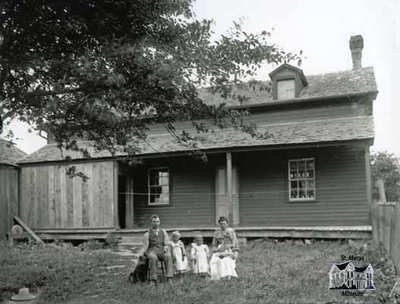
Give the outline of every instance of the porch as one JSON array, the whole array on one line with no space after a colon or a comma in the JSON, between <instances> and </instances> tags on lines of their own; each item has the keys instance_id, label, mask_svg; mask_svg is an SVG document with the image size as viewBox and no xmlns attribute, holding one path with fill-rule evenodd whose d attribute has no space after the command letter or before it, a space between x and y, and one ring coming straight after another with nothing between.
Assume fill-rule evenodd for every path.
<instances>
[{"instance_id":1,"label":"porch","mask_svg":"<svg viewBox=\"0 0 400 304\"><path fill-rule=\"evenodd\" d=\"M366 226L327 226L305 227L234 227L238 238L298 238L321 239L372 239L372 226L364 225ZM106 239L107 235L111 234L119 238L128 237L136 238L140 239L147 230L145 227L138 229L125 229L121 230L111 229L37 229L33 231L43 240L78 240L101 239ZM188 227L184 228L180 227L169 228L165 228L168 233L179 230L183 238L193 238L196 234L200 234L204 237L212 237L216 227L211 227L193 228Z\"/></svg>"},{"instance_id":2,"label":"porch","mask_svg":"<svg viewBox=\"0 0 400 304\"><path fill-rule=\"evenodd\" d=\"M197 231L207 235L216 228L219 216L226 216L242 237L311 237L315 234L339 239L342 234L352 235L357 234L370 235L369 178L369 151L365 143L356 143L352 142L332 145L310 146L242 151L216 151L207 154L208 162L204 163L189 156L172 156L160 158L146 158L140 166L130 168L119 163L118 188L118 223L115 227L118 233L141 233L148 228L150 215L156 214L160 216L163 227L185 231Z\"/></svg>"},{"instance_id":3,"label":"porch","mask_svg":"<svg viewBox=\"0 0 400 304\"><path fill-rule=\"evenodd\" d=\"M79 172L84 172L90 179L70 178L66 176L67 164L61 163L26 164L21 169L21 192L19 213L26 224L45 239L78 239L105 238L108 233L140 235L148 228L151 214L160 215L162 226L170 231L177 229L183 232L184 236L191 237L198 232L210 237L216 227L219 216L227 216L240 237L359 238L370 237L371 223L369 211L370 193L368 147L365 142L349 142L335 144L275 147L246 150L214 151L207 152L208 163L187 155L155 155L143 159L143 163L134 167L129 166L120 159L85 160L74 164Z\"/></svg>"}]
</instances>

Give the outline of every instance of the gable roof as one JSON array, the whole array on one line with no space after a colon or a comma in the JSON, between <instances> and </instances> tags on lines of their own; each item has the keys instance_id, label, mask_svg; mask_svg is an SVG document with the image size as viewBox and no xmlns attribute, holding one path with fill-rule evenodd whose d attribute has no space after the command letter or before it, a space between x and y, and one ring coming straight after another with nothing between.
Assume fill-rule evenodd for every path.
<instances>
[{"instance_id":1,"label":"gable roof","mask_svg":"<svg viewBox=\"0 0 400 304\"><path fill-rule=\"evenodd\" d=\"M249 147L300 144L370 139L374 137L373 116L361 116L359 117L337 118L329 119L305 121L268 124L258 124L258 131L267 131L271 136L267 138L252 138L249 134L241 132L231 128L221 129L214 129L214 132L202 133L193 133L198 144L198 148L204 151ZM187 149L175 141L173 137L167 133L149 135L148 140L148 144L141 144L140 149L142 151L136 155L163 154L188 151ZM68 150L62 153L56 144L49 144L20 161L20 163L31 163L53 161L61 161L67 156L75 160L84 158L81 152ZM78 146L88 150L92 158L107 158L114 157L107 151L96 151L91 142L85 141L81 141ZM122 152L118 152L113 156L127 156Z\"/></svg>"},{"instance_id":2,"label":"gable roof","mask_svg":"<svg viewBox=\"0 0 400 304\"><path fill-rule=\"evenodd\" d=\"M329 272L329 274L331 274L339 271L339 269L335 263L334 264L333 263Z\"/></svg>"},{"instance_id":3,"label":"gable roof","mask_svg":"<svg viewBox=\"0 0 400 304\"><path fill-rule=\"evenodd\" d=\"M320 99L341 97L366 94L371 93L377 93L377 88L375 80L374 72L372 67L367 67L357 70L352 70L330 73L306 76L308 85L301 90L299 97L294 100ZM265 104L273 104L281 101L273 100L272 91L267 89L271 88L271 81L255 81L245 83L238 85L233 89L232 93L238 95L243 95L250 98L241 104L238 100L228 99L224 99L217 94L210 93L209 89L205 88L199 90L199 95L206 104L213 105L224 103L231 106Z\"/></svg>"},{"instance_id":4,"label":"gable roof","mask_svg":"<svg viewBox=\"0 0 400 304\"><path fill-rule=\"evenodd\" d=\"M355 270L355 272L363 272L361 273L365 272L370 265L371 264L366 264L366 265L358 267L356 265Z\"/></svg>"},{"instance_id":5,"label":"gable roof","mask_svg":"<svg viewBox=\"0 0 400 304\"><path fill-rule=\"evenodd\" d=\"M343 262L345 263L337 264L335 265L341 270L347 269L346 268L349 264L352 265L352 263L350 262Z\"/></svg>"},{"instance_id":6,"label":"gable roof","mask_svg":"<svg viewBox=\"0 0 400 304\"><path fill-rule=\"evenodd\" d=\"M293 71L299 74L301 80L304 86L305 84L305 87L308 83L306 78L302 70L301 69L289 64L285 63L283 64L271 72L269 74L270 78L272 79L276 73L277 74L280 71L286 69L292 70Z\"/></svg>"},{"instance_id":7,"label":"gable roof","mask_svg":"<svg viewBox=\"0 0 400 304\"><path fill-rule=\"evenodd\" d=\"M12 165L15 166L17 162L27 156L27 154L21 150L14 146L14 144L9 141L0 138L0 164Z\"/></svg>"}]
</instances>

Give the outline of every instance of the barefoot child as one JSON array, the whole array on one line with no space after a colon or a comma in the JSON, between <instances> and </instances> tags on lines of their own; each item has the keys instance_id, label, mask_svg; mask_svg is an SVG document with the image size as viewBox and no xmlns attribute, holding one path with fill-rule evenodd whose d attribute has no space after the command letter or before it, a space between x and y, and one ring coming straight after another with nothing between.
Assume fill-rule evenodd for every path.
<instances>
[{"instance_id":1,"label":"barefoot child","mask_svg":"<svg viewBox=\"0 0 400 304\"><path fill-rule=\"evenodd\" d=\"M206 276L208 272L208 265L209 249L207 245L203 244L203 239L201 235L197 235L194 240L194 243L192 243L191 255L193 271L194 274L202 276Z\"/></svg>"},{"instance_id":2,"label":"barefoot child","mask_svg":"<svg viewBox=\"0 0 400 304\"><path fill-rule=\"evenodd\" d=\"M175 272L176 274L180 274L186 272L188 264L188 262L184 245L180 239L180 235L179 231L174 231L172 234L172 240L169 244L170 248L170 250L173 260Z\"/></svg>"}]
</instances>

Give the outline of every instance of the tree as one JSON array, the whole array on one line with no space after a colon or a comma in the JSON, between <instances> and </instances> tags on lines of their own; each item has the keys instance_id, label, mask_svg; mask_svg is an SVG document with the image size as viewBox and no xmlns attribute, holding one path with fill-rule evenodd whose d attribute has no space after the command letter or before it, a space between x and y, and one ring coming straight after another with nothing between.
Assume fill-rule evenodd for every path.
<instances>
[{"instance_id":1,"label":"tree","mask_svg":"<svg viewBox=\"0 0 400 304\"><path fill-rule=\"evenodd\" d=\"M79 0L63 1L41 0L3 0L0 9L2 44L0 48L0 73L1 121L15 116L41 130L50 130L61 147L76 148L75 139L83 138L93 140L98 148L114 151L117 146L129 154L136 154L138 142L145 141L149 123L160 123L183 144L189 144L193 139L189 133L176 131L173 124L178 120L190 120L200 133L208 130L198 119L208 118L221 128L229 125L257 136L255 126L244 123L242 117L246 113L228 109L225 105L208 106L198 97L197 88L207 86L223 97L231 97L232 85L252 77L262 62L275 63L300 59L298 55L284 52L268 41L269 33L249 34L242 30L241 24L234 23L228 34L213 42L210 20L196 20L193 14L190 0ZM244 96L233 96L243 102Z\"/></svg>"},{"instance_id":2,"label":"tree","mask_svg":"<svg viewBox=\"0 0 400 304\"><path fill-rule=\"evenodd\" d=\"M373 191L372 195L375 200L379 201L379 190L377 184L377 180L382 179L384 183L387 201L400 201L400 162L399 158L390 153L386 152L378 152L371 155L371 163L372 183L373 183L372 187Z\"/></svg>"}]
</instances>

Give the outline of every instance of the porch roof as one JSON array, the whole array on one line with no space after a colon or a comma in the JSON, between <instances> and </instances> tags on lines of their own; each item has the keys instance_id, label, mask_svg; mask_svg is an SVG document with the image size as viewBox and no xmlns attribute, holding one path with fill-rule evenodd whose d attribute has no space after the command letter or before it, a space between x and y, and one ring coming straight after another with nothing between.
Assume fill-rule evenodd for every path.
<instances>
[{"instance_id":1,"label":"porch roof","mask_svg":"<svg viewBox=\"0 0 400 304\"><path fill-rule=\"evenodd\" d=\"M204 133L195 133L197 148L205 152L210 150L251 147L314 143L345 141L367 139L372 139L374 135L373 116L361 116L355 117L305 121L258 125L258 131L267 131L270 136L262 138L252 138L249 134L229 128L221 130L217 129L212 132ZM180 144L168 133L149 135L147 142L140 145L140 151L137 155L164 154L174 152L183 152L189 150ZM63 150L62 153L56 144L48 144L19 162L20 163L30 163L54 161L62 161L65 157L69 157L74 160L86 159L80 151ZM82 141L77 145L81 148L87 149L93 159L116 157L122 157L127 155L121 151L113 155L108 151L96 151L91 142L87 141Z\"/></svg>"}]
</instances>

